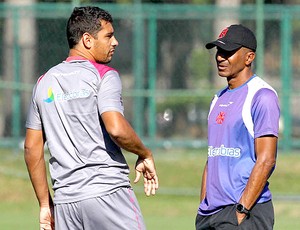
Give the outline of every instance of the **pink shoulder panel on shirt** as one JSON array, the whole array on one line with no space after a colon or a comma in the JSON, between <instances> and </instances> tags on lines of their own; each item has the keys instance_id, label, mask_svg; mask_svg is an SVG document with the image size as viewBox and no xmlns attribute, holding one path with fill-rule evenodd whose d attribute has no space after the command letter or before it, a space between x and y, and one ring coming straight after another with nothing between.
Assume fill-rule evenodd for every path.
<instances>
[{"instance_id":1,"label":"pink shoulder panel on shirt","mask_svg":"<svg viewBox=\"0 0 300 230\"><path fill-rule=\"evenodd\" d=\"M111 70L116 71L115 69L110 67L103 64L99 64L95 62L90 61L98 71L100 75L100 79L101 77L102 79L106 72L107 72Z\"/></svg>"},{"instance_id":2,"label":"pink shoulder panel on shirt","mask_svg":"<svg viewBox=\"0 0 300 230\"><path fill-rule=\"evenodd\" d=\"M98 71L100 75L100 78L104 78L102 77L106 74L105 73L111 70L116 71L115 69L103 64L100 64L95 62L82 57L76 56L71 56L66 59L67 62L78 60L85 60L90 62Z\"/></svg>"},{"instance_id":3,"label":"pink shoulder panel on shirt","mask_svg":"<svg viewBox=\"0 0 300 230\"><path fill-rule=\"evenodd\" d=\"M41 79L46 75L45 74L41 75L38 79L37 82L38 84L41 80Z\"/></svg>"}]
</instances>

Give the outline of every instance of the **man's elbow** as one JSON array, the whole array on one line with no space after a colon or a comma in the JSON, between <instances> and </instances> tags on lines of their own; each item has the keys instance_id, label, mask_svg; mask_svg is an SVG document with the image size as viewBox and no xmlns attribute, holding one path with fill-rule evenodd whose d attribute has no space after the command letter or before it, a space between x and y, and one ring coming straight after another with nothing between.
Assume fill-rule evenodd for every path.
<instances>
[{"instance_id":1,"label":"man's elbow","mask_svg":"<svg viewBox=\"0 0 300 230\"><path fill-rule=\"evenodd\" d=\"M122 140L125 139L126 135L122 130L114 129L109 131L108 132L108 133L112 140L113 140L118 143Z\"/></svg>"},{"instance_id":2,"label":"man's elbow","mask_svg":"<svg viewBox=\"0 0 300 230\"><path fill-rule=\"evenodd\" d=\"M24 147L24 152L27 153L34 149L36 146L34 143L26 139L25 138L23 149Z\"/></svg>"},{"instance_id":3,"label":"man's elbow","mask_svg":"<svg viewBox=\"0 0 300 230\"><path fill-rule=\"evenodd\" d=\"M24 157L26 164L29 160L30 162L31 155L34 149L33 145L31 145L26 142L24 144Z\"/></svg>"},{"instance_id":4,"label":"man's elbow","mask_svg":"<svg viewBox=\"0 0 300 230\"><path fill-rule=\"evenodd\" d=\"M265 162L265 163L270 169L274 169L273 168L276 164L276 159L271 159Z\"/></svg>"},{"instance_id":5,"label":"man's elbow","mask_svg":"<svg viewBox=\"0 0 300 230\"><path fill-rule=\"evenodd\" d=\"M274 157L270 157L272 158L264 158L259 161L258 161L264 168L268 168L270 170L274 169L273 168L276 164L276 158Z\"/></svg>"},{"instance_id":6,"label":"man's elbow","mask_svg":"<svg viewBox=\"0 0 300 230\"><path fill-rule=\"evenodd\" d=\"M25 139L24 146L24 156L25 160L30 158L33 157L42 157L44 152L43 153L44 147L44 146L43 142L39 143L35 142L29 140L29 141Z\"/></svg>"}]
</instances>

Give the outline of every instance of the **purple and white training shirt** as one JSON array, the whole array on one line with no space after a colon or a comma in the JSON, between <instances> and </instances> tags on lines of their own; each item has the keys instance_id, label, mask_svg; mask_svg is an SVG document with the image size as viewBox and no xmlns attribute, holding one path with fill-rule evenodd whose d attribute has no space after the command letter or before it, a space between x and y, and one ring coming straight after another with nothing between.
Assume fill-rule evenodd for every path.
<instances>
[{"instance_id":1,"label":"purple and white training shirt","mask_svg":"<svg viewBox=\"0 0 300 230\"><path fill-rule=\"evenodd\" d=\"M246 83L239 87L231 90L227 87L219 92L212 101L208 118L208 166L206 186L206 196L199 206L198 213L201 215L210 215L219 211L226 205L236 204L239 200L244 190L256 160L254 145L254 139L266 135L271 135L278 136L279 122L280 112L278 98L277 94L274 89L259 77L254 74ZM258 199L258 203L269 201L272 197L267 183Z\"/></svg>"}]
</instances>

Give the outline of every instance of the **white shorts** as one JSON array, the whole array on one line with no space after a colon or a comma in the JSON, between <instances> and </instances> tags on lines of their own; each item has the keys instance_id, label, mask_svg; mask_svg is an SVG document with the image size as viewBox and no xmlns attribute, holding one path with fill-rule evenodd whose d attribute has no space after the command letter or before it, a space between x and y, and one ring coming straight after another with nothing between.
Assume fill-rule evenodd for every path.
<instances>
[{"instance_id":1,"label":"white shorts","mask_svg":"<svg viewBox=\"0 0 300 230\"><path fill-rule=\"evenodd\" d=\"M139 205L135 195L131 188L121 188L113 193L101 197L97 197L76 202L59 204L55 204L55 229L58 230L126 230L144 230L146 229Z\"/></svg>"}]
</instances>

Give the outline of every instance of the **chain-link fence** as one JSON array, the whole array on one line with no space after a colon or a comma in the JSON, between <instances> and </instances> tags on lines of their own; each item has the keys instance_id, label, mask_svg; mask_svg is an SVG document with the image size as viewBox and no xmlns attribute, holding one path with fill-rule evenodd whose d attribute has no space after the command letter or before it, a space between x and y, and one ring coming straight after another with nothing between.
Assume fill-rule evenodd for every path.
<instances>
[{"instance_id":1,"label":"chain-link fence","mask_svg":"<svg viewBox=\"0 0 300 230\"><path fill-rule=\"evenodd\" d=\"M209 51L204 48L205 43L215 39L224 27L234 23L242 23L256 32L258 43L257 57L254 67L256 72L276 89L279 94L282 111L280 145L284 148L298 147L300 139L300 116L298 116L299 96L299 62L300 10L299 6L266 5L260 10L253 5L242 5L238 8L219 8L215 6L152 4L120 5L114 4L101 4L97 6L107 10L113 15L115 34L120 44L110 65L119 71L123 84L123 93L125 105L125 115L143 140L152 146L175 147L198 147L206 144L206 122L210 101L214 93L222 87L226 86L226 82L217 76L213 50ZM0 40L1 44L0 77L0 146L15 146L24 136L24 125L32 88L37 79L51 67L64 60L69 55L65 31L66 21L73 8L72 4L37 4L29 6L6 5L2 4L0 8Z\"/></svg>"}]
</instances>

